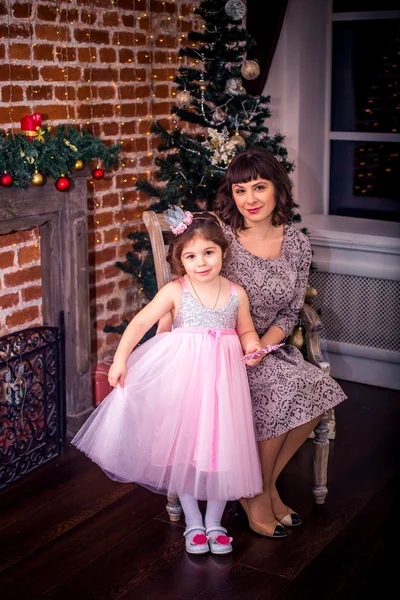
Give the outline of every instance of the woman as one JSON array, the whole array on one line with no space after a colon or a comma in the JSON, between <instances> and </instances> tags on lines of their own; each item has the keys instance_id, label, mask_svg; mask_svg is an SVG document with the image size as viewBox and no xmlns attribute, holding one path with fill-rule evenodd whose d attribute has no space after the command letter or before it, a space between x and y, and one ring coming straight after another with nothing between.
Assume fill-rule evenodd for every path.
<instances>
[{"instance_id":1,"label":"woman","mask_svg":"<svg viewBox=\"0 0 400 600\"><path fill-rule=\"evenodd\" d=\"M215 211L223 223L223 228L230 242L230 249L222 272L224 276L243 286L249 297L252 318L263 347L283 342L296 324L304 300L312 254L308 238L289 223L293 202L290 180L286 171L273 155L261 148L253 147L235 156L228 168L218 192ZM240 500L248 518L251 529L269 537L282 537L282 526L294 526L302 524L301 518L281 500L276 487L277 478L294 454L316 427L323 413L346 398L341 388L332 378L304 360L300 351L291 345L285 345L272 354L267 355L259 365L248 370L248 374L263 475L263 493L253 498Z\"/></svg>"}]
</instances>

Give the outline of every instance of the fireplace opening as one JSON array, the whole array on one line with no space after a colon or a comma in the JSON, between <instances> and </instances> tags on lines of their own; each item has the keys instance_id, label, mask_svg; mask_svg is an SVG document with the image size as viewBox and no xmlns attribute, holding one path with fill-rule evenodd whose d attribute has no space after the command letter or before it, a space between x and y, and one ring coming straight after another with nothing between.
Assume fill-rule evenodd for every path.
<instances>
[{"instance_id":1,"label":"fireplace opening","mask_svg":"<svg viewBox=\"0 0 400 600\"><path fill-rule=\"evenodd\" d=\"M42 302L42 278L40 254L40 237L39 226L31 229L16 231L8 234L0 235L0 337L21 329L39 325L43 325Z\"/></svg>"}]
</instances>

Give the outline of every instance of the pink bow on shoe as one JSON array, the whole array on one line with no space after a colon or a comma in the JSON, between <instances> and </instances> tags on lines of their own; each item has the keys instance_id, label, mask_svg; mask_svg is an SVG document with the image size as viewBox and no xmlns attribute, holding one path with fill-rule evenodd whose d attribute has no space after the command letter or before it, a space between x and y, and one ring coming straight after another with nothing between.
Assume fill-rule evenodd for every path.
<instances>
[{"instance_id":1,"label":"pink bow on shoe","mask_svg":"<svg viewBox=\"0 0 400 600\"><path fill-rule=\"evenodd\" d=\"M233 551L231 541L232 543L233 538L226 535L227 531L226 529L220 526L216 526L206 530L206 533L209 537L209 545L211 553L216 554L227 554ZM215 537L213 537L212 532L216 533Z\"/></svg>"},{"instance_id":2,"label":"pink bow on shoe","mask_svg":"<svg viewBox=\"0 0 400 600\"><path fill-rule=\"evenodd\" d=\"M203 554L209 552L209 546L208 542L209 538L205 533L205 528L201 526L194 526L189 528L184 532L185 542L186 551L191 554ZM192 538L190 534L194 534Z\"/></svg>"},{"instance_id":3,"label":"pink bow on shoe","mask_svg":"<svg viewBox=\"0 0 400 600\"><path fill-rule=\"evenodd\" d=\"M208 542L208 537L204 534L196 534L192 539L190 543L193 545L199 545L204 544Z\"/></svg>"},{"instance_id":4,"label":"pink bow on shoe","mask_svg":"<svg viewBox=\"0 0 400 600\"><path fill-rule=\"evenodd\" d=\"M215 540L218 544L225 545L229 544L232 542L233 538L225 535L220 535L216 537Z\"/></svg>"}]
</instances>

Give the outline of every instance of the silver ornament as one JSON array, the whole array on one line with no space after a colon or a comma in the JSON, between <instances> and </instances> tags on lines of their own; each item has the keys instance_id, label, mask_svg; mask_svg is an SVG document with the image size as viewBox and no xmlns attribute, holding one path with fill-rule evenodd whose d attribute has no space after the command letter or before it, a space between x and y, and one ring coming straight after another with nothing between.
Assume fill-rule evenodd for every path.
<instances>
[{"instance_id":1,"label":"silver ornament","mask_svg":"<svg viewBox=\"0 0 400 600\"><path fill-rule=\"evenodd\" d=\"M245 15L247 11L246 7L241 0L229 0L225 5L225 11L229 18L235 21L241 21Z\"/></svg>"},{"instance_id":2,"label":"silver ornament","mask_svg":"<svg viewBox=\"0 0 400 600\"><path fill-rule=\"evenodd\" d=\"M248 80L252 80L257 78L260 74L260 67L258 63L256 61L252 60L245 60L242 65L241 69L241 73L244 78Z\"/></svg>"}]
</instances>

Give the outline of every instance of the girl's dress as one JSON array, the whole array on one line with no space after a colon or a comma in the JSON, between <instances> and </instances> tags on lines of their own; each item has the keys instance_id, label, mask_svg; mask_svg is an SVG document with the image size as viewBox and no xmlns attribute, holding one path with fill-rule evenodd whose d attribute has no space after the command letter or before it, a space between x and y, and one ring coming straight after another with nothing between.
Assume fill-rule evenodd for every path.
<instances>
[{"instance_id":1,"label":"girl's dress","mask_svg":"<svg viewBox=\"0 0 400 600\"><path fill-rule=\"evenodd\" d=\"M215 310L208 309L199 304L189 292L185 280L181 279L183 290L182 300L173 325L173 331L156 336L137 348L128 359L128 370L124 387L117 386L101 403L73 439L72 443L101 467L111 479L123 482L136 482L153 491L170 495L190 494L198 499L232 500L255 495L263 490L247 375L240 341L235 329L238 309L238 298L235 284L231 284L231 296L224 306Z\"/></svg>"},{"instance_id":2,"label":"girl's dress","mask_svg":"<svg viewBox=\"0 0 400 600\"><path fill-rule=\"evenodd\" d=\"M250 309L255 328L261 338L272 325L278 326L288 336L298 320L301 307L303 306L312 255L308 237L293 226L285 226L281 258L261 258L247 251L232 230L226 224L223 228L230 242L230 248L222 272L227 278L240 284L247 292L250 303ZM258 441L274 438L315 418L344 400L346 396L338 383L320 369L305 361L300 351L292 345L286 344L275 352L267 355L256 367L248 368L248 374Z\"/></svg>"}]
</instances>

